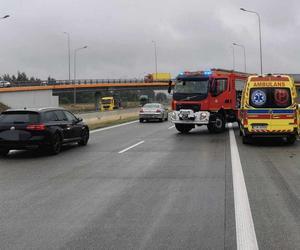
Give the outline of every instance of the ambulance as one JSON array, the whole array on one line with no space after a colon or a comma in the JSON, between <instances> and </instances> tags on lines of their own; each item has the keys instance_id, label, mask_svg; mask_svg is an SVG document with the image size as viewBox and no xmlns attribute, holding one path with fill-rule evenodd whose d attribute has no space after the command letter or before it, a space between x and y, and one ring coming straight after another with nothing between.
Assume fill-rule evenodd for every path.
<instances>
[{"instance_id":1,"label":"ambulance","mask_svg":"<svg viewBox=\"0 0 300 250\"><path fill-rule=\"evenodd\" d=\"M296 101L297 93L293 79L289 76L285 75L273 75L269 74L264 76L249 76L242 93L241 106L239 112L239 120L240 134L243 139L243 143L246 144L250 142L252 138L259 137L280 137L285 139L287 143L292 144L295 142L298 134L298 105Z\"/></svg>"}]
</instances>

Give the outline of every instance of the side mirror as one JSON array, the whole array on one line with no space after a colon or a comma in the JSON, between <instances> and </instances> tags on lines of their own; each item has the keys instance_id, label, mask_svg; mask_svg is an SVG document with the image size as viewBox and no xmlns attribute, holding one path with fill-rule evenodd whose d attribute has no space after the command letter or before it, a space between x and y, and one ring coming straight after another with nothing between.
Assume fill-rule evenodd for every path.
<instances>
[{"instance_id":1,"label":"side mirror","mask_svg":"<svg viewBox=\"0 0 300 250\"><path fill-rule=\"evenodd\" d=\"M80 117L77 117L77 122L82 122L84 120Z\"/></svg>"},{"instance_id":2,"label":"side mirror","mask_svg":"<svg viewBox=\"0 0 300 250\"><path fill-rule=\"evenodd\" d=\"M211 82L210 87L209 89L212 96L214 97L218 95L218 89L217 91L216 81L215 80Z\"/></svg>"}]
</instances>

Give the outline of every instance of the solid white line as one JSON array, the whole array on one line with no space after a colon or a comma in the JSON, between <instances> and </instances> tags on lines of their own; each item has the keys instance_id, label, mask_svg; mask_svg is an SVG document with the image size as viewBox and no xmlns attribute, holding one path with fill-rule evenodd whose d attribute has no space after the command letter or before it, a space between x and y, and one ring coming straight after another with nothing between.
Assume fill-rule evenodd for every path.
<instances>
[{"instance_id":1,"label":"solid white line","mask_svg":"<svg viewBox=\"0 0 300 250\"><path fill-rule=\"evenodd\" d=\"M123 126L128 125L135 123L139 122L137 121L139 120L134 120L136 121L128 122L112 126L102 128L98 129L97 129L90 131L91 135L93 133L100 132L102 131L111 129Z\"/></svg>"},{"instance_id":2,"label":"solid white line","mask_svg":"<svg viewBox=\"0 0 300 250\"><path fill-rule=\"evenodd\" d=\"M129 147L118 152L120 154L121 154L139 145L145 142L143 141L141 141Z\"/></svg>"},{"instance_id":3,"label":"solid white line","mask_svg":"<svg viewBox=\"0 0 300 250\"><path fill-rule=\"evenodd\" d=\"M232 124L228 124L229 129L230 141L231 158L232 168L233 184L234 194L235 218L236 224L236 233L237 249L243 250L245 249L254 250L258 249L258 247L255 230L250 207L248 196L241 163L237 145Z\"/></svg>"},{"instance_id":4,"label":"solid white line","mask_svg":"<svg viewBox=\"0 0 300 250\"><path fill-rule=\"evenodd\" d=\"M167 129L171 129L175 127L175 125L172 126Z\"/></svg>"}]
</instances>

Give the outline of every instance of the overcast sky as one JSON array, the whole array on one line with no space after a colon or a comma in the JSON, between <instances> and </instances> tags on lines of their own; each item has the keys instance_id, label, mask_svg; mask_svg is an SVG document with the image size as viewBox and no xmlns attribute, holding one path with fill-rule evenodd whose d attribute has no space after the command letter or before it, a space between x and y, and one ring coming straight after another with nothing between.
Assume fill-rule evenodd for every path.
<instances>
[{"instance_id":1,"label":"overcast sky","mask_svg":"<svg viewBox=\"0 0 300 250\"><path fill-rule=\"evenodd\" d=\"M158 66L158 72L171 72L173 76L184 70L202 70L217 67L233 69L232 42L243 44L246 48L247 62L247 69L251 72L260 72L259 55L258 19L256 15L240 11L240 7L259 12L261 16L262 30L263 66L265 73L275 72L300 73L300 1L294 0L253 0L249 1L233 0L112 0L0 0L0 16L10 14L9 18L0 20L1 37L0 42L0 75L7 73L14 74L18 71L25 71L28 75L46 79L49 75L57 79L68 79L67 37L63 32L69 32L71 36L72 60L71 74L73 78L73 63L74 49L87 45L88 48L77 52L77 78L95 78L142 77L147 73L155 72L154 48L152 40L157 42ZM235 46L235 69L242 71L244 67L243 49Z\"/></svg>"}]
</instances>

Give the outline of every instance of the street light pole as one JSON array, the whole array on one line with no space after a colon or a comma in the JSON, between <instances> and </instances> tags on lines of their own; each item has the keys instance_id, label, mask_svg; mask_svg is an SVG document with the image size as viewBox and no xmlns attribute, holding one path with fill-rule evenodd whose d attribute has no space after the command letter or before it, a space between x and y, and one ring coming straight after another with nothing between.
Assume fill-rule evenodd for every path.
<instances>
[{"instance_id":1,"label":"street light pole","mask_svg":"<svg viewBox=\"0 0 300 250\"><path fill-rule=\"evenodd\" d=\"M241 44L233 43L234 46L237 46L243 48L244 56L244 72L246 73L247 72L246 63L246 53L245 46Z\"/></svg>"},{"instance_id":2,"label":"street light pole","mask_svg":"<svg viewBox=\"0 0 300 250\"><path fill-rule=\"evenodd\" d=\"M69 82L71 79L71 71L70 73L71 64L70 59L71 61L70 45L70 34L67 32L62 32L67 35L68 43L68 68Z\"/></svg>"},{"instance_id":3,"label":"street light pole","mask_svg":"<svg viewBox=\"0 0 300 250\"><path fill-rule=\"evenodd\" d=\"M73 92L74 96L73 101L74 101L74 105L76 105L76 57L77 51L84 49L85 49L88 47L86 46L82 47L81 47L74 50L74 94Z\"/></svg>"},{"instance_id":4,"label":"street light pole","mask_svg":"<svg viewBox=\"0 0 300 250\"><path fill-rule=\"evenodd\" d=\"M261 21L259 13L258 13L254 11L243 9L245 8L240 8L240 10L251 13L256 14L258 18L259 26L259 35L260 51L260 62L261 76L263 73L263 68L262 63L263 65L262 54L262 45L261 30Z\"/></svg>"},{"instance_id":5,"label":"street light pole","mask_svg":"<svg viewBox=\"0 0 300 250\"><path fill-rule=\"evenodd\" d=\"M156 41L152 40L152 42L154 45L155 59L155 66L156 78L157 80L157 72L158 74L157 65L157 48Z\"/></svg>"},{"instance_id":6,"label":"street light pole","mask_svg":"<svg viewBox=\"0 0 300 250\"><path fill-rule=\"evenodd\" d=\"M233 62L233 72L235 69L235 59L234 46L232 46L232 50Z\"/></svg>"}]
</instances>

